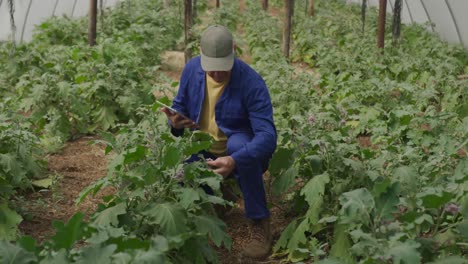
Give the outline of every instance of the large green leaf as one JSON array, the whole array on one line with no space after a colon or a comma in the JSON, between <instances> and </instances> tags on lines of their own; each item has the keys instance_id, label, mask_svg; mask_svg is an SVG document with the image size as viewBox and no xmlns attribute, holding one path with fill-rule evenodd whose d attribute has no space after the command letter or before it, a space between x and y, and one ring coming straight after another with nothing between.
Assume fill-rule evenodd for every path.
<instances>
[{"instance_id":1,"label":"large green leaf","mask_svg":"<svg viewBox=\"0 0 468 264\"><path fill-rule=\"evenodd\" d=\"M270 162L269 171L271 175L275 176L280 174L282 170L284 170L288 169L291 165L293 161L293 156L294 150L290 149L282 148L278 148L276 152L274 153L272 158Z\"/></svg>"},{"instance_id":2,"label":"large green leaf","mask_svg":"<svg viewBox=\"0 0 468 264\"><path fill-rule=\"evenodd\" d=\"M37 260L36 256L30 252L27 251L22 248L8 242L0 239L0 263L23 264L31 263L35 263Z\"/></svg>"},{"instance_id":3,"label":"large green leaf","mask_svg":"<svg viewBox=\"0 0 468 264\"><path fill-rule=\"evenodd\" d=\"M287 248L288 241L290 240L294 233L294 232L297 228L297 219L296 219L291 222L288 225L283 231L281 234L280 238L277 241L273 248L273 251L276 252L280 249L283 248Z\"/></svg>"},{"instance_id":4,"label":"large green leaf","mask_svg":"<svg viewBox=\"0 0 468 264\"><path fill-rule=\"evenodd\" d=\"M288 246L289 251L291 252L295 250L300 247L301 244L305 244L307 242L306 231L307 233L310 229L308 218L304 218L298 225L296 229L292 235L289 241Z\"/></svg>"},{"instance_id":5,"label":"large green leaf","mask_svg":"<svg viewBox=\"0 0 468 264\"><path fill-rule=\"evenodd\" d=\"M175 146L170 146L166 148L163 155L162 160L164 168L171 168L175 166L179 163L180 159L180 150Z\"/></svg>"},{"instance_id":6,"label":"large green leaf","mask_svg":"<svg viewBox=\"0 0 468 264\"><path fill-rule=\"evenodd\" d=\"M460 160L454 172L454 176L455 180L460 181L464 181L468 176L468 159L460 159Z\"/></svg>"},{"instance_id":7,"label":"large green leaf","mask_svg":"<svg viewBox=\"0 0 468 264\"><path fill-rule=\"evenodd\" d=\"M186 209L187 209L196 201L200 200L201 198L200 189L186 188L181 188L176 190L177 196L179 199L179 203Z\"/></svg>"},{"instance_id":8,"label":"large green leaf","mask_svg":"<svg viewBox=\"0 0 468 264\"><path fill-rule=\"evenodd\" d=\"M7 178L13 186L19 186L23 178L26 174L26 171L21 168L21 164L14 155L10 153L4 154L0 153L0 172L4 171L7 175Z\"/></svg>"},{"instance_id":9,"label":"large green leaf","mask_svg":"<svg viewBox=\"0 0 468 264\"><path fill-rule=\"evenodd\" d=\"M187 225L186 227L187 217L184 208L177 204L173 203L164 203L152 206L149 210L145 211L144 214L151 217L154 221L157 224L161 227L165 234L170 235L175 235L183 233L187 231Z\"/></svg>"},{"instance_id":10,"label":"large green leaf","mask_svg":"<svg viewBox=\"0 0 468 264\"><path fill-rule=\"evenodd\" d=\"M435 261L433 262L428 263L430 264L466 264L468 261L466 257L456 256L450 256Z\"/></svg>"},{"instance_id":11,"label":"large green leaf","mask_svg":"<svg viewBox=\"0 0 468 264\"><path fill-rule=\"evenodd\" d=\"M280 174L275 176L272 188L273 188L273 192L276 196L277 195L281 194L288 190L295 182L295 178L296 178L298 174L298 170L295 166L288 168L287 170Z\"/></svg>"},{"instance_id":12,"label":"large green leaf","mask_svg":"<svg viewBox=\"0 0 468 264\"><path fill-rule=\"evenodd\" d=\"M76 263L80 264L97 263L102 264L106 264L111 263L111 257L117 248L117 246L112 244L107 246L99 245L94 245L87 247L86 247L82 250L81 254L77 259Z\"/></svg>"},{"instance_id":13,"label":"large green leaf","mask_svg":"<svg viewBox=\"0 0 468 264\"><path fill-rule=\"evenodd\" d=\"M400 202L399 195L399 183L393 183L385 192L380 194L375 200L376 216L375 216L378 221L383 219L390 220L394 218L393 213L397 211L397 206Z\"/></svg>"},{"instance_id":14,"label":"large green leaf","mask_svg":"<svg viewBox=\"0 0 468 264\"><path fill-rule=\"evenodd\" d=\"M98 212L94 218L94 221L92 222L92 226L97 227L105 227L112 226L117 227L118 225L118 216L121 215L125 214L127 212L126 208L126 204L124 202L117 204L114 206L107 208L100 212Z\"/></svg>"},{"instance_id":15,"label":"large green leaf","mask_svg":"<svg viewBox=\"0 0 468 264\"><path fill-rule=\"evenodd\" d=\"M420 244L411 240L408 240L403 243L396 246L392 248L388 251L387 255L392 257L393 259L393 263L396 264L410 264L408 263L414 264L421 263L421 258L420 254L417 250L418 246L419 248Z\"/></svg>"},{"instance_id":16,"label":"large green leaf","mask_svg":"<svg viewBox=\"0 0 468 264\"><path fill-rule=\"evenodd\" d=\"M1 239L8 240L15 240L18 232L18 224L23 220L21 216L7 206L7 204L0 204L0 241Z\"/></svg>"},{"instance_id":17,"label":"large green leaf","mask_svg":"<svg viewBox=\"0 0 468 264\"><path fill-rule=\"evenodd\" d=\"M371 214L375 207L375 203L373 198L371 194L368 190L364 188L360 188L346 193L343 193L339 199L342 206L340 210L340 215L342 223L350 223L363 224L368 226L372 219Z\"/></svg>"},{"instance_id":18,"label":"large green leaf","mask_svg":"<svg viewBox=\"0 0 468 264\"><path fill-rule=\"evenodd\" d=\"M67 224L57 221L53 221L53 225L56 230L56 234L52 238L53 244L53 248L56 250L64 248L65 249L70 249L74 243L78 240L82 238L83 232L86 225L83 221L85 215L80 212L78 212L69 220Z\"/></svg>"},{"instance_id":19,"label":"large green leaf","mask_svg":"<svg viewBox=\"0 0 468 264\"><path fill-rule=\"evenodd\" d=\"M101 128L105 131L115 126L115 124L118 119L118 118L115 113L116 112L114 107L100 106L94 114L96 124L100 124Z\"/></svg>"},{"instance_id":20,"label":"large green leaf","mask_svg":"<svg viewBox=\"0 0 468 264\"><path fill-rule=\"evenodd\" d=\"M402 166L397 168L396 168L393 173L394 180L399 180L405 189L405 190L410 192L414 192L417 188L416 188L419 181L419 174L416 168L411 166Z\"/></svg>"},{"instance_id":21,"label":"large green leaf","mask_svg":"<svg viewBox=\"0 0 468 264\"><path fill-rule=\"evenodd\" d=\"M350 252L351 245L352 245L348 234L346 230L348 226L336 222L334 226L333 242L331 246L330 256L340 260L346 263L354 263L354 260Z\"/></svg>"},{"instance_id":22,"label":"large green leaf","mask_svg":"<svg viewBox=\"0 0 468 264\"><path fill-rule=\"evenodd\" d=\"M448 192L443 192L441 193L430 193L422 195L421 198L424 207L429 208L439 208L443 205L444 205L448 202L453 198L453 194Z\"/></svg>"},{"instance_id":23,"label":"large green leaf","mask_svg":"<svg viewBox=\"0 0 468 264\"><path fill-rule=\"evenodd\" d=\"M146 154L146 147L139 145L135 147L128 150L124 155L124 164L128 164L134 162L139 161L145 158Z\"/></svg>"},{"instance_id":24,"label":"large green leaf","mask_svg":"<svg viewBox=\"0 0 468 264\"><path fill-rule=\"evenodd\" d=\"M312 178L302 189L300 193L302 195L306 198L305 199L309 205L309 210L308 208L307 216L311 225L315 225L318 222L321 209L322 209L323 197L325 190L325 186L330 180L328 173L323 173L325 174L318 175Z\"/></svg>"},{"instance_id":25,"label":"large green leaf","mask_svg":"<svg viewBox=\"0 0 468 264\"><path fill-rule=\"evenodd\" d=\"M224 230L226 229L226 224L222 221L217 218L208 215L204 216L195 216L194 222L199 232L204 234L208 234L212 240L215 245L219 247L223 244L226 248L230 249L232 242L231 238L228 235Z\"/></svg>"}]
</instances>

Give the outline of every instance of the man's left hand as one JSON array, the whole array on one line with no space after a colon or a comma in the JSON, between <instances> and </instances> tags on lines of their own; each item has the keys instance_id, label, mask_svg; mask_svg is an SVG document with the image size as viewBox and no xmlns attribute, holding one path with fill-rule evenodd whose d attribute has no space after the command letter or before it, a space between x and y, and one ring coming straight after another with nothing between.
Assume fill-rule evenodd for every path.
<instances>
[{"instance_id":1,"label":"man's left hand","mask_svg":"<svg viewBox=\"0 0 468 264\"><path fill-rule=\"evenodd\" d=\"M223 156L225 157L220 157L215 160L208 160L206 161L207 165L213 167L213 171L221 175L225 178L231 174L235 167L235 160L230 156Z\"/></svg>"}]
</instances>

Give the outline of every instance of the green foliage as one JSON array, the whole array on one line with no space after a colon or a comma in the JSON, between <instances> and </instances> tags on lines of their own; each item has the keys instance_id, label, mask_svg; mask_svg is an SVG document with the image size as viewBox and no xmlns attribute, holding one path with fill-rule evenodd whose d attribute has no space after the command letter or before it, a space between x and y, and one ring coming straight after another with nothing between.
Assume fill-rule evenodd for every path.
<instances>
[{"instance_id":1,"label":"green foliage","mask_svg":"<svg viewBox=\"0 0 468 264\"><path fill-rule=\"evenodd\" d=\"M369 10L366 28L362 31L359 6L345 5L343 1L317 1L316 16L309 18L303 13L304 1L299 1L296 6L291 60L307 64L312 68L312 73L296 70L287 64L280 51L280 27L272 27L279 22L261 11L258 3L249 3L245 19L245 30L255 68L259 69L270 89L274 106L280 146L274 156L270 167L274 194L284 195L284 201L297 217L284 231L273 250L281 254L288 254L289 260L296 262L311 258L316 259L326 255L341 263L417 263L435 261L437 256L463 255L466 224L459 210L462 199L468 191L464 183L466 156L461 150L466 150L465 108L467 80L458 80L457 75L462 74L467 63L467 53L460 47L450 46L418 26L403 26L400 46L386 48L383 55L375 47L375 34L377 30L377 13L375 9ZM330 250L317 250L332 246Z\"/></svg>"}]
</instances>

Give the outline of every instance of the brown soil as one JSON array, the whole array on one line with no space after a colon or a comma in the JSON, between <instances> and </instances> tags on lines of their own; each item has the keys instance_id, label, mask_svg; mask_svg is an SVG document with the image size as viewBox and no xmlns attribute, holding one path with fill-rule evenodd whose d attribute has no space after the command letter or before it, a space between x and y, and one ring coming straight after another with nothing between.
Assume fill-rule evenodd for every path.
<instances>
[{"instance_id":1,"label":"brown soil","mask_svg":"<svg viewBox=\"0 0 468 264\"><path fill-rule=\"evenodd\" d=\"M83 189L106 174L107 164L103 146L91 144L95 137L84 137L75 141L66 143L64 147L60 152L46 157L48 164L48 172L54 179L54 183L50 189L37 189L32 192L24 194L24 201L18 202L19 209L26 213L25 219L20 225L21 232L34 238L40 242L54 234L54 230L51 223L56 220L67 222L69 218L79 211L89 214L94 211L104 195L109 195L113 191L109 188L105 189L98 193L95 197L89 196L80 204L76 206L75 201Z\"/></svg>"}]
</instances>

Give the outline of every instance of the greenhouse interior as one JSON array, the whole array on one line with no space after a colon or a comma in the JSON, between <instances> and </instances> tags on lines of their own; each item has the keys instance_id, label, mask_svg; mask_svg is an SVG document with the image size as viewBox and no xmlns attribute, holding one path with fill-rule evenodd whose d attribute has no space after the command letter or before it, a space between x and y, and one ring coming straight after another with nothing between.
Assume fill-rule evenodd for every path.
<instances>
[{"instance_id":1,"label":"greenhouse interior","mask_svg":"<svg viewBox=\"0 0 468 264\"><path fill-rule=\"evenodd\" d=\"M0 263L268 263L371 264L406 263L457 264L468 263L468 18L468 0L22 0L0 0Z\"/></svg>"}]
</instances>

